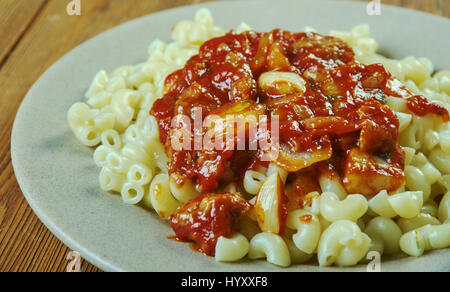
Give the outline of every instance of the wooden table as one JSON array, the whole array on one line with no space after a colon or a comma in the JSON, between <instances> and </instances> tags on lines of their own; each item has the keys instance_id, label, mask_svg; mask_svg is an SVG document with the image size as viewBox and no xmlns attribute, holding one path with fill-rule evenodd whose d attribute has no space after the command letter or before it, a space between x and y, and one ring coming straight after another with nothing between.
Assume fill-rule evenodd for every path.
<instances>
[{"instance_id":1,"label":"wooden table","mask_svg":"<svg viewBox=\"0 0 450 292\"><path fill-rule=\"evenodd\" d=\"M67 52L84 41L110 28L134 18L151 13L183 5L194 4L213 0L82 0L82 16L69 16L66 12L66 6L71 0L0 0L0 163L0 271L65 271L70 260L66 259L70 249L55 237L39 220L27 203L19 187L13 172L10 154L10 141L11 129L19 104L31 86L44 71ZM402 6L450 17L450 0L382 0L382 3ZM101 271L83 259L80 271Z\"/></svg>"}]
</instances>

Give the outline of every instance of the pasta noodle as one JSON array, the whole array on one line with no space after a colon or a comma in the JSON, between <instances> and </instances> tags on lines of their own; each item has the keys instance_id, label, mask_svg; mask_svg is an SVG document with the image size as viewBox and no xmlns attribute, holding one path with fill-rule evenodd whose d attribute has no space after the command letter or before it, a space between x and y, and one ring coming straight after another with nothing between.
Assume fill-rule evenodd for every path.
<instances>
[{"instance_id":1,"label":"pasta noodle","mask_svg":"<svg viewBox=\"0 0 450 292\"><path fill-rule=\"evenodd\" d=\"M418 153L418 154L414 156L412 162L411 160L411 165L413 165L420 169L424 175L430 185L431 185L437 182L440 178L442 176L438 169L432 164L428 160L423 153Z\"/></svg>"},{"instance_id":2,"label":"pasta noodle","mask_svg":"<svg viewBox=\"0 0 450 292\"><path fill-rule=\"evenodd\" d=\"M437 217L438 215L438 206L433 199L429 199L428 201L424 203L422 207L420 212L423 213L428 214L434 217Z\"/></svg>"},{"instance_id":3,"label":"pasta noodle","mask_svg":"<svg viewBox=\"0 0 450 292\"><path fill-rule=\"evenodd\" d=\"M407 189L411 190L412 191L421 191L423 195L423 199L424 201L428 200L429 197L431 193L431 187L427 180L425 175L424 174L419 168L409 165L405 167L406 185Z\"/></svg>"},{"instance_id":4,"label":"pasta noodle","mask_svg":"<svg viewBox=\"0 0 450 292\"><path fill-rule=\"evenodd\" d=\"M237 261L241 259L246 256L249 250L249 243L246 237L239 233L230 238L221 237L219 238L216 246L215 257L216 261L229 262Z\"/></svg>"},{"instance_id":5,"label":"pasta noodle","mask_svg":"<svg viewBox=\"0 0 450 292\"><path fill-rule=\"evenodd\" d=\"M173 195L179 202L184 203L185 203L193 199L199 195L201 195L195 189L195 188L190 181L184 181L182 185L176 182L179 180L173 176L175 175L171 175L170 178L170 189Z\"/></svg>"},{"instance_id":6,"label":"pasta noodle","mask_svg":"<svg viewBox=\"0 0 450 292\"><path fill-rule=\"evenodd\" d=\"M359 218L365 214L368 208L368 204L366 198L361 195L349 195L343 200L339 202L337 195L333 193L329 192L324 192L320 197L320 214L327 220L331 222L342 220L348 220L356 222Z\"/></svg>"},{"instance_id":7,"label":"pasta noodle","mask_svg":"<svg viewBox=\"0 0 450 292\"><path fill-rule=\"evenodd\" d=\"M399 252L400 249L399 244L400 237L402 236L402 231L398 226L393 220L382 217L375 217L368 223L365 232L368 233L375 233L379 235L383 242L384 248L384 253L389 254L393 254Z\"/></svg>"},{"instance_id":8,"label":"pasta noodle","mask_svg":"<svg viewBox=\"0 0 450 292\"><path fill-rule=\"evenodd\" d=\"M254 195L257 194L257 193L267 178L266 175L256 171L250 170L249 170L245 172L244 181L244 187L247 192Z\"/></svg>"},{"instance_id":9,"label":"pasta noodle","mask_svg":"<svg viewBox=\"0 0 450 292\"><path fill-rule=\"evenodd\" d=\"M122 199L124 203L131 204L136 204L140 202L144 196L144 190L142 186L138 184L129 182L128 182L123 185L121 193Z\"/></svg>"},{"instance_id":10,"label":"pasta noodle","mask_svg":"<svg viewBox=\"0 0 450 292\"><path fill-rule=\"evenodd\" d=\"M388 200L390 205L396 213L399 216L403 218L412 218L416 216L420 210L423 204L423 194L420 192L405 192L396 194L389 197Z\"/></svg>"},{"instance_id":11,"label":"pasta noodle","mask_svg":"<svg viewBox=\"0 0 450 292\"><path fill-rule=\"evenodd\" d=\"M421 191L413 192L403 192L392 195L389 196L385 190L383 190L373 198L369 202L369 206L371 210L377 214L386 218L392 218L396 216L399 216L403 218L413 218L419 214L423 205L423 195Z\"/></svg>"},{"instance_id":12,"label":"pasta noodle","mask_svg":"<svg viewBox=\"0 0 450 292\"><path fill-rule=\"evenodd\" d=\"M347 192L343 186L342 185L338 177L338 176L335 175L330 178L330 176L328 175L321 175L319 178L319 182L322 192L330 192L336 194L339 199L340 200L344 200L347 196Z\"/></svg>"},{"instance_id":13,"label":"pasta noodle","mask_svg":"<svg viewBox=\"0 0 450 292\"><path fill-rule=\"evenodd\" d=\"M293 241L298 249L303 252L307 254L312 254L316 249L320 238L321 232L321 227L319 219L312 213L301 210L297 210L290 213L287 219L287 227L298 231L293 235Z\"/></svg>"},{"instance_id":14,"label":"pasta noodle","mask_svg":"<svg viewBox=\"0 0 450 292\"><path fill-rule=\"evenodd\" d=\"M127 180L131 182L140 185L146 185L150 182L153 177L153 175L152 170L143 164L137 163L138 164L133 164L129 169L127 173Z\"/></svg>"},{"instance_id":15,"label":"pasta noodle","mask_svg":"<svg viewBox=\"0 0 450 292\"><path fill-rule=\"evenodd\" d=\"M439 225L442 223L437 219L429 214L424 213L420 213L420 214L413 218L408 219L404 218L399 219L397 222L398 225L404 234L412 230L417 229L421 227L429 224L432 225Z\"/></svg>"},{"instance_id":16,"label":"pasta noodle","mask_svg":"<svg viewBox=\"0 0 450 292\"><path fill-rule=\"evenodd\" d=\"M443 223L447 222L450 217L450 192L448 192L442 199L439 206L438 213L439 220Z\"/></svg>"},{"instance_id":17,"label":"pasta noodle","mask_svg":"<svg viewBox=\"0 0 450 292\"><path fill-rule=\"evenodd\" d=\"M382 237L377 233L375 229L371 228L367 229L365 229L364 232L365 233L369 236L371 240L370 245L368 251L368 253L372 251L374 251L378 252L381 256L384 252L384 242ZM364 261L365 261L364 257L363 260Z\"/></svg>"},{"instance_id":18,"label":"pasta noodle","mask_svg":"<svg viewBox=\"0 0 450 292\"><path fill-rule=\"evenodd\" d=\"M95 163L98 167L102 167L106 166L106 159L107 155L111 152L111 149L103 145L100 146L95 149L93 157Z\"/></svg>"},{"instance_id":19,"label":"pasta noodle","mask_svg":"<svg viewBox=\"0 0 450 292\"><path fill-rule=\"evenodd\" d=\"M445 152L440 149L434 149L430 154L429 158L430 160L436 168L440 170L443 174L450 174L450 162L449 164L450 158L450 154Z\"/></svg>"},{"instance_id":20,"label":"pasta noodle","mask_svg":"<svg viewBox=\"0 0 450 292\"><path fill-rule=\"evenodd\" d=\"M126 182L125 176L116 173L107 167L103 167L101 171L100 172L99 180L101 189L105 191L110 191L121 192L123 184Z\"/></svg>"},{"instance_id":21,"label":"pasta noodle","mask_svg":"<svg viewBox=\"0 0 450 292\"><path fill-rule=\"evenodd\" d=\"M412 119L412 115L410 114L400 112L396 112L396 114L399 120L399 132L403 132L411 123Z\"/></svg>"},{"instance_id":22,"label":"pasta noodle","mask_svg":"<svg viewBox=\"0 0 450 292\"><path fill-rule=\"evenodd\" d=\"M253 237L250 243L249 254L249 259L255 259L262 258L266 257L268 262L280 266L285 267L290 265L291 261L288 247L284 241L281 237L275 234L267 232L263 232L258 234Z\"/></svg>"},{"instance_id":23,"label":"pasta noodle","mask_svg":"<svg viewBox=\"0 0 450 292\"><path fill-rule=\"evenodd\" d=\"M170 191L169 178L167 174L162 173L155 176L152 181L148 195L147 201L151 201L151 205L160 216L164 218L168 218L178 207L180 204L173 196Z\"/></svg>"},{"instance_id":24,"label":"pasta noodle","mask_svg":"<svg viewBox=\"0 0 450 292\"><path fill-rule=\"evenodd\" d=\"M435 249L445 248L450 246L450 222L440 225L431 225L429 224L414 230L408 232L403 235L400 240L400 246L402 251L412 256L421 256L426 250Z\"/></svg>"},{"instance_id":25,"label":"pasta noodle","mask_svg":"<svg viewBox=\"0 0 450 292\"><path fill-rule=\"evenodd\" d=\"M439 141L440 147L443 152L447 154L450 154L450 131L448 130L444 130L439 133Z\"/></svg>"},{"instance_id":26,"label":"pasta noodle","mask_svg":"<svg viewBox=\"0 0 450 292\"><path fill-rule=\"evenodd\" d=\"M107 147L115 151L120 149L121 147L121 140L116 130L110 129L103 132L102 132L101 136L102 146Z\"/></svg>"},{"instance_id":27,"label":"pasta noodle","mask_svg":"<svg viewBox=\"0 0 450 292\"><path fill-rule=\"evenodd\" d=\"M336 264L340 266L348 266L353 265L360 261L366 254L369 249L371 240L367 235L360 230L356 223L346 220L340 220L332 223L323 233L320 239L318 249L318 258L320 266L329 266L333 264Z\"/></svg>"}]
</instances>

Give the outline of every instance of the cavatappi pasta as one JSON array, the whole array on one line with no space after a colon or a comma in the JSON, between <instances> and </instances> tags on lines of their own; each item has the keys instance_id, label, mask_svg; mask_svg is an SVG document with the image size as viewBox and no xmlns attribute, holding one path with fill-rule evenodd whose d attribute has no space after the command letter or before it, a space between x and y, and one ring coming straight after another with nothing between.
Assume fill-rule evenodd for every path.
<instances>
[{"instance_id":1,"label":"cavatappi pasta","mask_svg":"<svg viewBox=\"0 0 450 292\"><path fill-rule=\"evenodd\" d=\"M140 64L122 66L110 73L99 70L85 95L86 101L76 103L68 110L68 122L77 139L86 146L95 148L93 155L95 164L100 168L99 183L102 190L120 193L124 203L143 205L169 221L179 237L195 241L203 252L222 262L265 258L270 263L283 267L307 262L316 256L321 266L337 265L349 266L365 262L367 253L375 251L381 254L404 253L411 256L420 256L427 250L450 247L450 129L448 121L443 118L443 110L450 110L450 71L435 72L433 65L428 59L411 57L400 60L389 59L377 53L378 42L369 36L369 25L360 25L349 31L331 31L332 38L321 38L309 27L305 38L313 37L309 43L295 42L297 54L323 43L327 45L350 46L354 53L354 58L362 64L381 64L395 77L387 81L390 88L395 88L398 94L383 94L376 98L391 110L398 123L395 130L403 157L402 180L397 184L374 177L363 178L352 173L344 175L331 168L326 171L303 171L331 157L332 148L329 142L323 140L319 151L296 153L297 164L291 163L291 156L283 156L270 163L246 169L238 182L226 178L234 174L224 171L222 178L229 183L223 186L200 185L172 170L174 162L162 143L161 116L149 115L156 101L168 93L168 87L173 86L173 72L183 68L190 59L198 54L205 42L226 35L226 31L215 25L209 10L199 9L193 21L181 21L172 29L172 41L168 43L158 40L151 42L148 60ZM266 46L270 51L267 70L260 72L257 82L251 83L251 90L258 89L270 96L274 90L285 95L268 105L290 103L286 96L305 94L311 91L321 91L332 105L340 88L311 71L307 71L302 75L277 69L292 61L283 57L283 48L275 42L269 47L267 38L258 38L260 48ZM294 108L296 114L304 118L304 128L313 128L326 134L326 130L316 126L326 123L338 123L342 133L349 127L339 119L325 121L315 117L307 106L299 105ZM199 234L207 231L214 235L214 245L189 236L189 232L176 219L184 218L180 212L196 210L189 218L200 222ZM357 149L351 149L350 155L355 166L360 160L370 161L371 166L388 170L395 151L386 151L373 159ZM425 97L440 107L437 114L424 114L412 109L407 98L410 94ZM239 220L217 218L217 222L227 227L240 226L226 232L204 222L205 218L219 208L223 212L240 213ZM267 109L256 103L244 103L227 109L241 113L265 113ZM228 94L242 98L251 92L241 91L243 85L237 82ZM376 77L363 80L364 86L376 88L380 78ZM241 24L233 33L238 34L252 30L247 24ZM239 66L238 55L228 54L226 60ZM362 140L360 148L371 148L370 143ZM218 193L201 197L212 189ZM233 50L218 45L218 50ZM191 95L200 89L192 87ZM254 37L253 32L249 32L246 37ZM366 135L363 126L360 136ZM368 110L362 115L372 115ZM271 37L280 37L274 32Z\"/></svg>"}]
</instances>

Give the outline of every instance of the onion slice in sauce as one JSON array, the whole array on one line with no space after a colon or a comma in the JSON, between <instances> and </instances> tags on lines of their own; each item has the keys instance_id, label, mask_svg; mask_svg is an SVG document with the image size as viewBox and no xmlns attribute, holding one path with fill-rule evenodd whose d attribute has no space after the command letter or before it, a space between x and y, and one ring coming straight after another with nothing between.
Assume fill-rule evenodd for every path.
<instances>
[{"instance_id":1,"label":"onion slice in sauce","mask_svg":"<svg viewBox=\"0 0 450 292\"><path fill-rule=\"evenodd\" d=\"M295 172L299 170L307 167L317 162L326 160L332 157L332 149L331 144L328 139L324 140L328 143L321 143L325 145L323 145L310 150L303 151L299 152L295 152L291 150L289 146L285 144L280 144L278 153L278 157L274 160L277 165L285 170L289 172ZM271 152L272 159L274 154Z\"/></svg>"},{"instance_id":2,"label":"onion slice in sauce","mask_svg":"<svg viewBox=\"0 0 450 292\"><path fill-rule=\"evenodd\" d=\"M267 178L267 179L261 187L257 195L255 203L255 211L258 224L263 232L281 233L284 228L287 215L286 202L284 191L284 184L278 172L275 172Z\"/></svg>"}]
</instances>

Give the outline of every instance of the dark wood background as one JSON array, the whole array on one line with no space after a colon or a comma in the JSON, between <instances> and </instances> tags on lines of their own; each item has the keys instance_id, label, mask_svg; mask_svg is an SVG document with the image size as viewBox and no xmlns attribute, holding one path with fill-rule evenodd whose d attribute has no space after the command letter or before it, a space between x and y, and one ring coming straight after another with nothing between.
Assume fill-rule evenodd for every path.
<instances>
[{"instance_id":1,"label":"dark wood background","mask_svg":"<svg viewBox=\"0 0 450 292\"><path fill-rule=\"evenodd\" d=\"M134 18L162 10L186 5L212 1L213 0L82 0L82 16L67 16L66 6L71 0L0 0L0 175L0 271L65 271L69 261L65 258L71 250L55 237L39 220L27 203L17 183L11 162L10 151L10 141L11 129L17 109L30 87L44 71L67 52L81 43L103 31ZM406 7L444 16L450 17L450 0L382 0L382 3ZM81 271L96 272L100 270L82 259Z\"/></svg>"}]
</instances>

